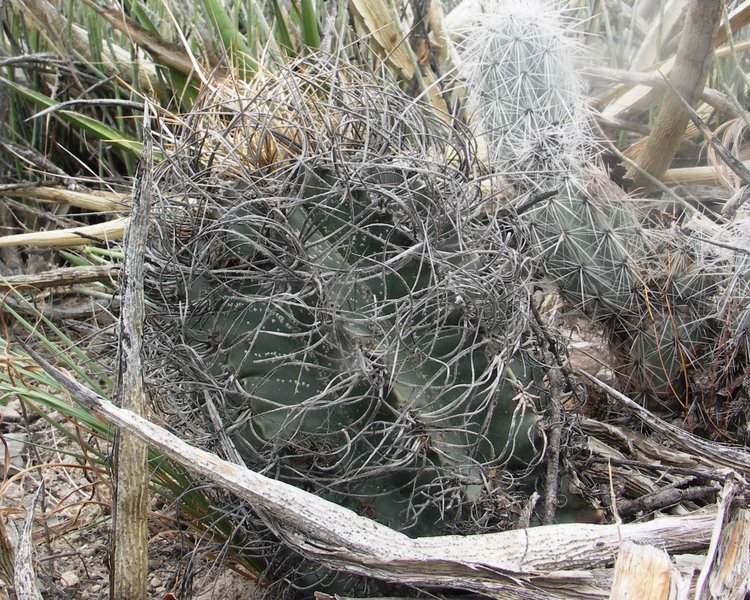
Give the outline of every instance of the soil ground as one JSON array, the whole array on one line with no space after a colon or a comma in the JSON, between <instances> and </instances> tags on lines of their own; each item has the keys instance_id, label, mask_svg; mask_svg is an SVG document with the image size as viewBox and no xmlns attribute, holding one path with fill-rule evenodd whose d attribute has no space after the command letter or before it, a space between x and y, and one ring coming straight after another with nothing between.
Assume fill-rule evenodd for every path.
<instances>
[{"instance_id":1,"label":"soil ground","mask_svg":"<svg viewBox=\"0 0 750 600\"><path fill-rule=\"evenodd\" d=\"M75 442L61 436L57 428L36 415L25 415L17 399L0 406L0 429L10 463L6 470L0 453L4 476L0 490L0 514L4 518L12 543L16 541L36 491L43 482L44 488L35 512L34 541L34 565L40 590L44 600L100 600L109 596L109 562L111 481L108 474L90 464L85 469L80 460L80 448ZM185 534L169 524L169 515L153 501L153 518L150 526L148 598L158 600L244 600L255 596L253 583L196 552L185 541ZM0 600L14 597L0 579ZM69 431L76 431L70 424L64 424Z\"/></svg>"}]
</instances>

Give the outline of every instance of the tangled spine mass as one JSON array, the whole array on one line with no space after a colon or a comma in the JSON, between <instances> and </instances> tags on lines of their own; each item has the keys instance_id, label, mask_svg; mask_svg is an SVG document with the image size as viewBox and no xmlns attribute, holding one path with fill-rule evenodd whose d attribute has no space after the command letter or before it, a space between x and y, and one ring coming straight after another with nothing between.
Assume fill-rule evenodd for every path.
<instances>
[{"instance_id":1,"label":"tangled spine mass","mask_svg":"<svg viewBox=\"0 0 750 600\"><path fill-rule=\"evenodd\" d=\"M149 250L152 389L183 431L205 430L207 445L215 430L226 435L249 467L289 482L413 535L477 531L514 522L518 485L543 452L533 426L543 370L527 350L528 270L526 260L507 245L508 228L492 220L474 218L481 198L474 180L473 136L465 128L448 126L382 78L327 59L309 60L247 84L224 79L205 91L155 183L162 196ZM299 562L296 585L319 584L325 574ZM215 404L221 423L211 422L205 403Z\"/></svg>"}]
</instances>

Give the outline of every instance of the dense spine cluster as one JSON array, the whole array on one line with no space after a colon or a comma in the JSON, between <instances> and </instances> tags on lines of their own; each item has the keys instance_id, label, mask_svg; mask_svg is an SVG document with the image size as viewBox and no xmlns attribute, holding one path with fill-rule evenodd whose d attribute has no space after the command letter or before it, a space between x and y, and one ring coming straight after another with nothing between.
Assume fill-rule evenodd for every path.
<instances>
[{"instance_id":1,"label":"dense spine cluster","mask_svg":"<svg viewBox=\"0 0 750 600\"><path fill-rule=\"evenodd\" d=\"M717 297L731 298L726 307L747 301L746 278L736 276L747 256L740 252L715 260L720 253L709 242L696 249L695 239L686 228L665 229L648 223L624 192L612 184L598 162L581 83L572 60L577 51L558 1L525 2L492 0L481 4L482 14L463 48L469 83L468 88L477 131L487 146L493 169L515 183L520 195L519 206L527 206L519 216L527 229L529 247L566 300L605 327L630 388L647 397L676 400L685 407L688 389L707 359L733 369L726 355L716 355L723 335L737 342L748 309L733 308L729 330L720 320L730 314L716 309ZM533 202L534 198L547 196L547 200Z\"/></svg>"}]
</instances>

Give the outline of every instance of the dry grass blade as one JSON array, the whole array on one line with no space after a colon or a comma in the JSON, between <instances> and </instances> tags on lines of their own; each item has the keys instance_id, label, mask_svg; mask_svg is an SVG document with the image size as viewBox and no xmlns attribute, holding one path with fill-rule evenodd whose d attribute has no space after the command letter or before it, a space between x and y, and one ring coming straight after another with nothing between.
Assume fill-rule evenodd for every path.
<instances>
[{"instance_id":1,"label":"dry grass blade","mask_svg":"<svg viewBox=\"0 0 750 600\"><path fill-rule=\"evenodd\" d=\"M93 212L107 212L130 211L131 200L128 194L120 194L103 190L93 191L85 191L71 190L59 187L48 187L41 186L28 188L11 190L2 193L6 195L47 203L60 203L81 208Z\"/></svg>"},{"instance_id":2,"label":"dry grass blade","mask_svg":"<svg viewBox=\"0 0 750 600\"><path fill-rule=\"evenodd\" d=\"M616 119L623 116L627 112L641 108L649 101L652 87L648 85L639 84L634 86L626 85L614 91L610 91L603 95L595 99L594 104L601 104L606 103L605 107L602 111L602 115L608 119ZM675 64L675 58L673 57L646 72L651 75L654 70L659 74L665 77L669 76Z\"/></svg>"},{"instance_id":3,"label":"dry grass blade","mask_svg":"<svg viewBox=\"0 0 750 600\"><path fill-rule=\"evenodd\" d=\"M12 235L0 237L0 248L16 246L44 247L48 246L67 247L103 243L122 239L130 217L122 217L99 224L65 229Z\"/></svg>"},{"instance_id":4,"label":"dry grass blade","mask_svg":"<svg viewBox=\"0 0 750 600\"><path fill-rule=\"evenodd\" d=\"M695 128L701 132L715 154L719 156L726 165L742 183L739 185L745 185L750 184L750 170L716 139L715 135L708 127L695 110L678 94L676 96L680 101L684 110Z\"/></svg>"},{"instance_id":5,"label":"dry grass blade","mask_svg":"<svg viewBox=\"0 0 750 600\"><path fill-rule=\"evenodd\" d=\"M434 108L437 115L447 118L448 112L445 101L441 97L436 83L437 79L429 64L428 55L422 61L416 56L404 34L400 25L397 20L398 16L386 4L384 0L351 0L350 4L358 15L367 32L378 44L387 63L395 67L401 79L407 82L416 81L419 91L425 94ZM448 43L446 38L442 43Z\"/></svg>"},{"instance_id":6,"label":"dry grass blade","mask_svg":"<svg viewBox=\"0 0 750 600\"><path fill-rule=\"evenodd\" d=\"M663 182L668 185L691 184L696 184L712 186L725 186L727 182L726 174L720 166L712 166L706 166L675 168L667 170L662 177ZM746 169L750 169L750 161L743 161L742 164Z\"/></svg>"},{"instance_id":7,"label":"dry grass blade","mask_svg":"<svg viewBox=\"0 0 750 600\"><path fill-rule=\"evenodd\" d=\"M58 7L48 0L12 0L13 4L21 10L27 20L32 24L30 28L38 31L45 37L49 47L57 50L64 60L68 58L66 53L70 50L60 41L67 40L71 44L74 51L91 63L97 62L93 54L88 31L78 23L70 23ZM103 45L102 56L105 62L104 67L111 72L124 73L131 73L134 66L140 81L149 85L154 89L158 86L158 78L154 64L146 60L138 60L134 65L130 51L123 48L114 43Z\"/></svg>"},{"instance_id":8,"label":"dry grass blade","mask_svg":"<svg viewBox=\"0 0 750 600\"><path fill-rule=\"evenodd\" d=\"M102 6L93 0L83 0L86 5L90 7L103 17L108 23L130 38L134 44L149 52L159 63L177 70L185 75L189 75L194 72L194 65L182 47L166 42L147 30L120 11Z\"/></svg>"},{"instance_id":9,"label":"dry grass blade","mask_svg":"<svg viewBox=\"0 0 750 600\"><path fill-rule=\"evenodd\" d=\"M671 38L683 15L686 7L686 0L669 0L661 11L659 16L654 21L632 61L631 68L638 71L648 68L658 62L660 50L665 40Z\"/></svg>"},{"instance_id":10,"label":"dry grass blade","mask_svg":"<svg viewBox=\"0 0 750 600\"><path fill-rule=\"evenodd\" d=\"M416 66L412 60L407 49L408 42L402 38L396 25L391 18L389 10L384 0L351 0L351 4L358 14L365 28L380 47L388 61L394 66L406 81L410 81L415 76Z\"/></svg>"}]
</instances>

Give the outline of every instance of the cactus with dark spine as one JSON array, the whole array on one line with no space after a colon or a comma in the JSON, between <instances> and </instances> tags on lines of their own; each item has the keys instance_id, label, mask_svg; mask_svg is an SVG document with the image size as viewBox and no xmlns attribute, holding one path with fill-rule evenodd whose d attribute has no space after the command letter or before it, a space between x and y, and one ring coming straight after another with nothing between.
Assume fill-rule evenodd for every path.
<instances>
[{"instance_id":1,"label":"cactus with dark spine","mask_svg":"<svg viewBox=\"0 0 750 600\"><path fill-rule=\"evenodd\" d=\"M206 93L186 121L185 133L155 182L163 197L158 209L163 218L152 233L149 251L152 343L152 392L193 432L203 422L208 446L223 431L249 467L298 485L411 535L511 527L521 495L516 480L529 473L543 453L534 413L545 370L533 360L533 341L527 332L528 274L527 261L506 243L507 229L492 221L473 219L480 196L473 178L472 136L466 129L449 127L383 79L327 60L303 62L249 85L224 80ZM296 585L312 585L324 573L301 563ZM202 406L206 398L217 407L222 423L211 423ZM157 342L164 335L175 348Z\"/></svg>"},{"instance_id":2,"label":"cactus with dark spine","mask_svg":"<svg viewBox=\"0 0 750 600\"><path fill-rule=\"evenodd\" d=\"M624 192L612 185L599 166L580 82L572 62L576 47L562 23L561 2L485 1L475 34L467 36L464 52L469 81L469 103L479 116L475 120L496 171L516 183L523 197L554 193L519 216L526 225L530 248L568 301L596 321L603 324L620 359L629 388L649 397L679 402L686 409L690 389L699 378L704 380L709 362L720 370L734 370L738 366L723 346L722 337L737 341L746 336L741 307L731 314L717 310L717 299L728 293L746 307L748 288L736 280L738 255L722 258L710 244L699 245L686 228L665 230L647 225ZM745 347L741 353L740 372L746 372L748 355ZM713 384L713 392L723 385L718 377Z\"/></svg>"}]
</instances>

